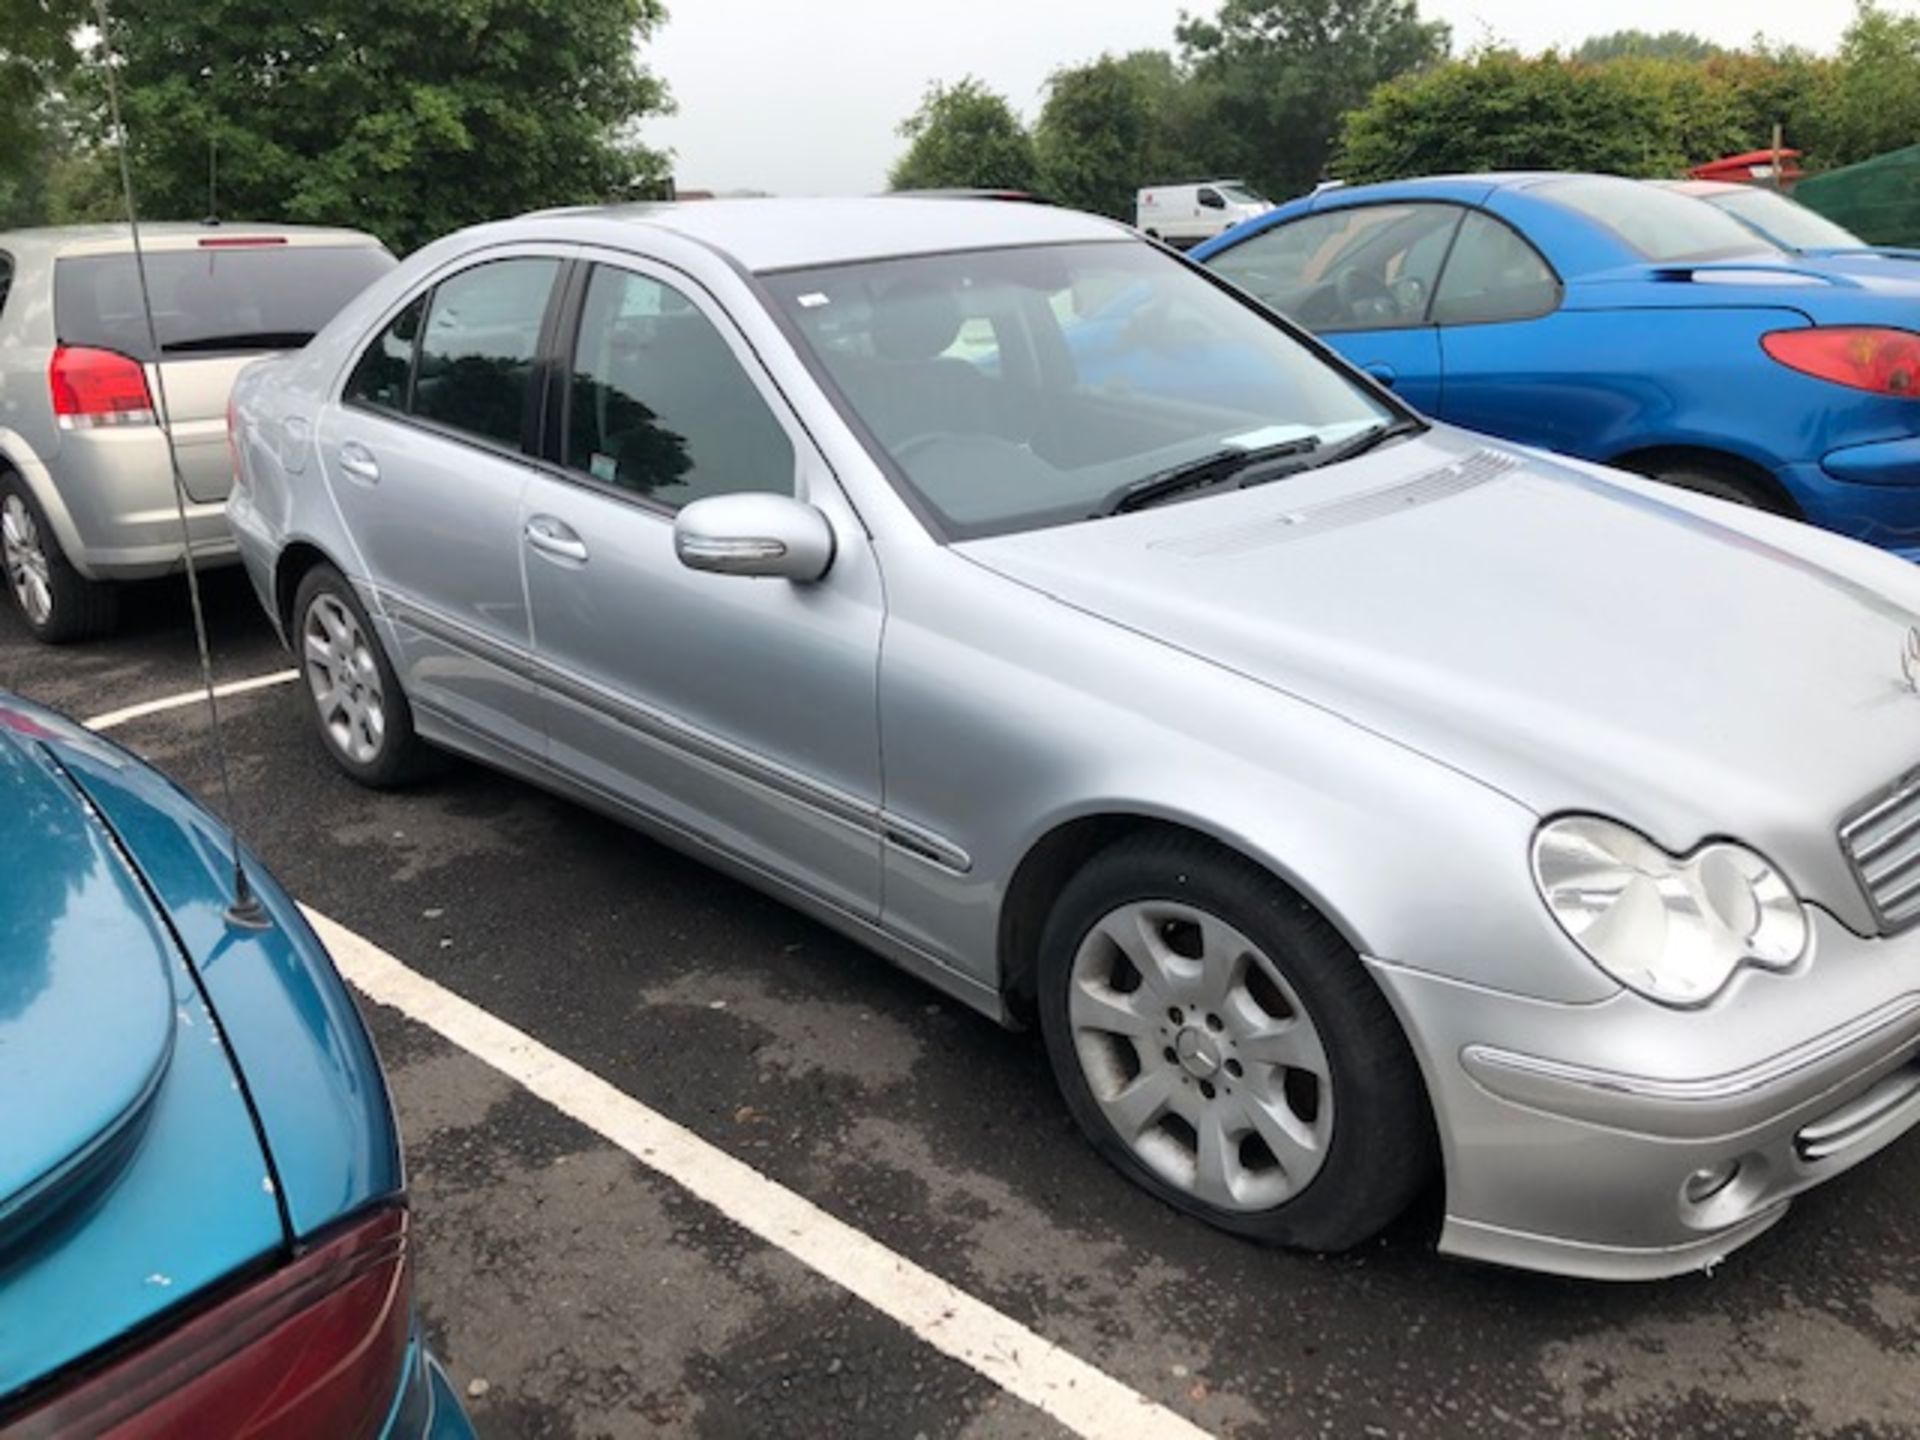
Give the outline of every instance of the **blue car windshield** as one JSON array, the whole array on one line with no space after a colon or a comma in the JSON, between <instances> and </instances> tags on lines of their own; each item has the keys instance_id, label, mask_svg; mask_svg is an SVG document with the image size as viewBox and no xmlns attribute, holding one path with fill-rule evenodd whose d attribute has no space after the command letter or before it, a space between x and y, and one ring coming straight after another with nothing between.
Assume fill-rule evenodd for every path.
<instances>
[{"instance_id":1,"label":"blue car windshield","mask_svg":"<svg viewBox=\"0 0 1920 1440\"><path fill-rule=\"evenodd\" d=\"M1119 240L935 254L764 276L778 304L929 520L946 538L964 539L1086 519L1128 486L1224 452L1281 446L1328 447L1399 415L1257 308L1230 295L1152 245Z\"/></svg>"},{"instance_id":2,"label":"blue car windshield","mask_svg":"<svg viewBox=\"0 0 1920 1440\"><path fill-rule=\"evenodd\" d=\"M1632 180L1600 176L1582 176L1542 183L1528 192L1577 212L1611 232L1646 259L1657 264L1700 262L1760 254L1777 257L1786 253L1728 213L1696 198Z\"/></svg>"}]
</instances>

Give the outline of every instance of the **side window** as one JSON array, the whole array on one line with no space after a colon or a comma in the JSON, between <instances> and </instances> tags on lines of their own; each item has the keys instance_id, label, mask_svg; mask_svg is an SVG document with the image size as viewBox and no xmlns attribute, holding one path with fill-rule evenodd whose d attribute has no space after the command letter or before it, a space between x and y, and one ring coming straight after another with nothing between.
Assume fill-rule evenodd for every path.
<instances>
[{"instance_id":1,"label":"side window","mask_svg":"<svg viewBox=\"0 0 1920 1440\"><path fill-rule=\"evenodd\" d=\"M1359 206L1314 214L1256 235L1207 261L1211 267L1276 310L1310 329L1330 331L1401 327L1424 324L1439 269L1462 213L1455 205L1421 204Z\"/></svg>"},{"instance_id":2,"label":"side window","mask_svg":"<svg viewBox=\"0 0 1920 1440\"><path fill-rule=\"evenodd\" d=\"M1552 270L1531 246L1503 222L1477 212L1467 215L1434 296L1433 319L1436 324L1453 325L1532 319L1551 312L1559 303L1560 285Z\"/></svg>"},{"instance_id":3,"label":"side window","mask_svg":"<svg viewBox=\"0 0 1920 1440\"><path fill-rule=\"evenodd\" d=\"M590 278L573 359L567 404L565 464L598 480L675 508L702 497L744 491L793 493L796 456L786 433L714 324L678 290L648 277L600 265Z\"/></svg>"},{"instance_id":4,"label":"side window","mask_svg":"<svg viewBox=\"0 0 1920 1440\"><path fill-rule=\"evenodd\" d=\"M529 392L542 322L560 262L549 258L514 258L483 263L444 280L433 291L419 348L410 413L517 448L523 437Z\"/></svg>"},{"instance_id":5,"label":"side window","mask_svg":"<svg viewBox=\"0 0 1920 1440\"><path fill-rule=\"evenodd\" d=\"M1197 202L1202 208L1217 209L1225 208L1225 202L1222 196L1216 191L1210 188L1201 188L1197 195Z\"/></svg>"},{"instance_id":6,"label":"side window","mask_svg":"<svg viewBox=\"0 0 1920 1440\"><path fill-rule=\"evenodd\" d=\"M5 308L13 277L13 262L10 256L0 252L0 314L4 314Z\"/></svg>"},{"instance_id":7,"label":"side window","mask_svg":"<svg viewBox=\"0 0 1920 1440\"><path fill-rule=\"evenodd\" d=\"M396 412L406 411L419 323L425 308L425 295L409 303L362 355L351 373L343 391L344 400Z\"/></svg>"}]
</instances>

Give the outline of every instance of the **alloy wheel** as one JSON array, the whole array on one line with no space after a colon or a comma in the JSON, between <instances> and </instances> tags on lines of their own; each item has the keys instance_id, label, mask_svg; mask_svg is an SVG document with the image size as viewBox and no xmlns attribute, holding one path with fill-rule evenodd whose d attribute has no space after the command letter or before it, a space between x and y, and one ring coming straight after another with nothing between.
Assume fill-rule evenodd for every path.
<instances>
[{"instance_id":1,"label":"alloy wheel","mask_svg":"<svg viewBox=\"0 0 1920 1440\"><path fill-rule=\"evenodd\" d=\"M321 593L308 608L303 629L303 652L306 677L324 730L341 754L359 765L369 765L378 759L386 736L386 713L379 668L369 641L354 613L334 594Z\"/></svg>"},{"instance_id":2,"label":"alloy wheel","mask_svg":"<svg viewBox=\"0 0 1920 1440\"><path fill-rule=\"evenodd\" d=\"M1156 1174L1202 1203L1235 1213L1267 1210L1292 1198L1309 1184L1327 1159L1334 1119L1329 1065L1323 1041L1296 992L1262 949L1218 917L1189 904L1154 900L1124 904L1100 918L1083 937L1072 963L1067 1010L1077 1056L1093 1098L1118 1137Z\"/></svg>"},{"instance_id":3,"label":"alloy wheel","mask_svg":"<svg viewBox=\"0 0 1920 1440\"><path fill-rule=\"evenodd\" d=\"M53 613L53 594L49 560L32 513L20 495L8 493L0 507L0 554L9 588L15 600L30 623L37 628L45 627Z\"/></svg>"}]
</instances>

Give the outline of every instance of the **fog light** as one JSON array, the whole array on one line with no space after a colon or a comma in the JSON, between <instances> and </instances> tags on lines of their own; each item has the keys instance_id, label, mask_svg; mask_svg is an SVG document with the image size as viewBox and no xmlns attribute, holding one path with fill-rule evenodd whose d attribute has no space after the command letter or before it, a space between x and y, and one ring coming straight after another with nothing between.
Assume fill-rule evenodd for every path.
<instances>
[{"instance_id":1,"label":"fog light","mask_svg":"<svg viewBox=\"0 0 1920 1440\"><path fill-rule=\"evenodd\" d=\"M1713 1166L1697 1169L1688 1176L1683 1188L1683 1196L1688 1203L1695 1205L1703 1204L1722 1192L1733 1183L1740 1173L1740 1161L1736 1159Z\"/></svg>"}]
</instances>

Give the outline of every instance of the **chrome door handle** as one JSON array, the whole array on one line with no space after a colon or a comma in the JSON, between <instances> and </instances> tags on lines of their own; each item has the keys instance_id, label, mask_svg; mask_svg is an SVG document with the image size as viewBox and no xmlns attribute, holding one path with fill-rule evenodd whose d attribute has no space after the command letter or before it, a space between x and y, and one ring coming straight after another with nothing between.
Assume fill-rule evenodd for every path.
<instances>
[{"instance_id":1,"label":"chrome door handle","mask_svg":"<svg viewBox=\"0 0 1920 1440\"><path fill-rule=\"evenodd\" d=\"M340 447L338 461L341 471L350 477L365 484L377 484L380 477L378 464L373 455L365 446L355 441L346 441Z\"/></svg>"},{"instance_id":2,"label":"chrome door handle","mask_svg":"<svg viewBox=\"0 0 1920 1440\"><path fill-rule=\"evenodd\" d=\"M589 558L588 546L573 529L554 517L539 515L527 520L525 533L528 545L544 554L583 565Z\"/></svg>"}]
</instances>

